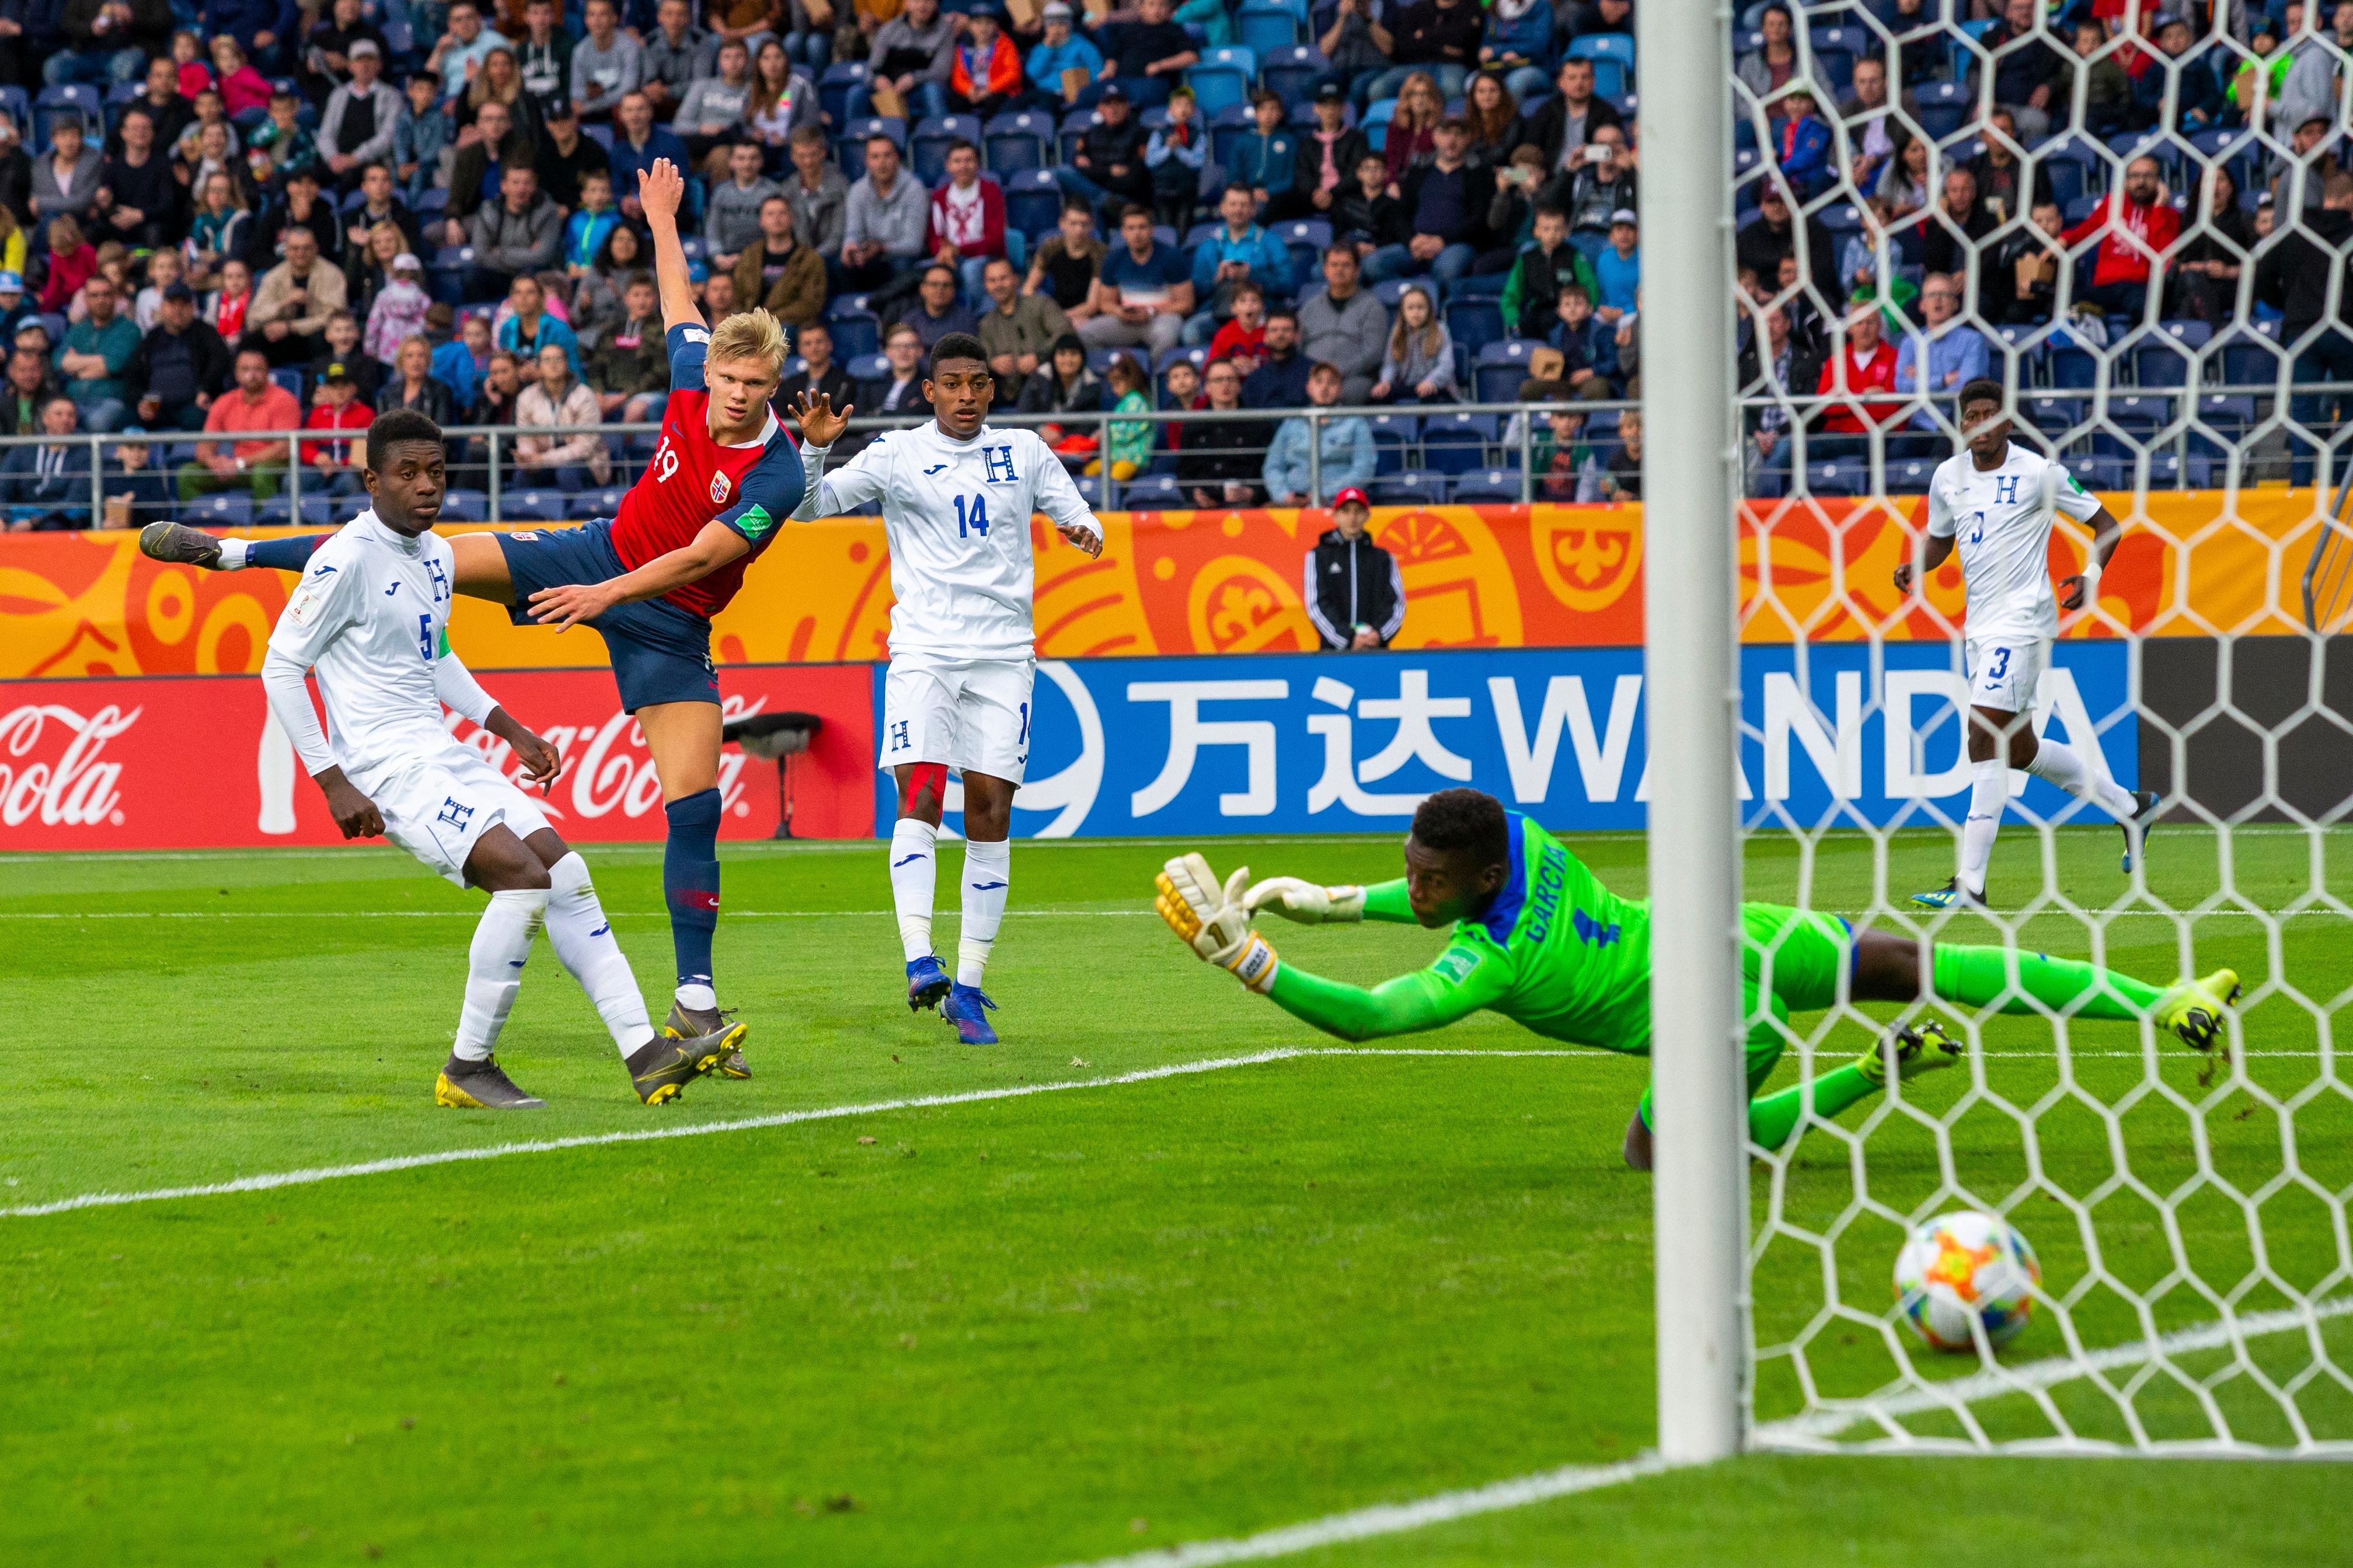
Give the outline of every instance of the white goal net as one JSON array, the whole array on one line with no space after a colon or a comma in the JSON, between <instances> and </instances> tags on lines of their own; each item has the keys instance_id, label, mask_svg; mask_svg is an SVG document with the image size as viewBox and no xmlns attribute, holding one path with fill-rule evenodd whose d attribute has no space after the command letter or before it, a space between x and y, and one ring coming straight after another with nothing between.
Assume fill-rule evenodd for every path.
<instances>
[{"instance_id":1,"label":"white goal net","mask_svg":"<svg viewBox=\"0 0 2353 1568\"><path fill-rule=\"evenodd\" d=\"M1751 1443L1778 1448L2353 1455L2353 1089L2334 1031L2353 995L2353 720L2346 624L2353 557L2340 518L2353 433L2353 284L2347 276L2353 42L2334 36L2330 9L1984 0L1792 5L1768 0L1733 13L1739 343L1744 897L1810 908L1925 942L1990 945L2014 955L2010 1005L1842 1004L1791 1022L1786 1058L1816 1087L1896 1024L1936 1018L1967 1048L1958 1068L1900 1083L1751 1156L1748 1228ZM2034 726L2123 785L2164 796L2146 852L2127 873L2109 815L2042 779L2016 773L1980 910L1914 904L1951 878L1970 794L1958 559L1905 595L1893 580L1924 528L1929 476L1956 448L1959 384L1980 375L2001 384L2019 443L2052 457L2126 529L2090 605L2070 614L2035 696ZM2018 1336L1934 1351L1898 1309L1891 1269L1915 1226L1962 1209L1999 1216L2031 1246L2041 1273ZM2033 1000L2015 958L2082 959L2161 986L2229 967L2244 987L2211 1060L2150 1020L2110 1021ZM2054 579L2080 570L2092 535L2062 517L2050 554Z\"/></svg>"}]
</instances>

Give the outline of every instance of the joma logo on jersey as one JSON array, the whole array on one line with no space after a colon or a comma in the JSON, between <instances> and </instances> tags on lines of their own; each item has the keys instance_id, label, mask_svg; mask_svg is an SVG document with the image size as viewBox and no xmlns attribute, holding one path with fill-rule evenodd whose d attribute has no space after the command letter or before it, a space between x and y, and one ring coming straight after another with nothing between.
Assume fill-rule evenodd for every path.
<instances>
[{"instance_id":1,"label":"joma logo on jersey","mask_svg":"<svg viewBox=\"0 0 2353 1568\"><path fill-rule=\"evenodd\" d=\"M437 820L458 831L464 831L475 811L474 807L457 802L454 797L445 796L444 804L437 815Z\"/></svg>"},{"instance_id":2,"label":"joma logo on jersey","mask_svg":"<svg viewBox=\"0 0 2353 1568\"><path fill-rule=\"evenodd\" d=\"M986 482L1013 482L1017 479L1011 446L984 448L987 468Z\"/></svg>"},{"instance_id":3,"label":"joma logo on jersey","mask_svg":"<svg viewBox=\"0 0 2353 1568\"><path fill-rule=\"evenodd\" d=\"M1998 504L2015 504L2018 500L2017 490L2021 476L2005 475L1998 478L1996 483Z\"/></svg>"}]
</instances>

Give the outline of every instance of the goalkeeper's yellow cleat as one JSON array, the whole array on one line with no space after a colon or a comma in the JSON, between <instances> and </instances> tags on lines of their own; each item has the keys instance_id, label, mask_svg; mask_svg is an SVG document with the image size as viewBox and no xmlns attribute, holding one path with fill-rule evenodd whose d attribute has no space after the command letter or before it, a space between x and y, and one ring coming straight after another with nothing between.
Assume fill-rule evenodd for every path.
<instances>
[{"instance_id":1,"label":"goalkeeper's yellow cleat","mask_svg":"<svg viewBox=\"0 0 2353 1568\"><path fill-rule=\"evenodd\" d=\"M1914 1026L1899 1029L1864 1052L1854 1064L1859 1074L1883 1089L1892 1059L1899 1081L1909 1081L1925 1073L1957 1066L1966 1052L1962 1044L1952 1039L1937 1021L1925 1018Z\"/></svg>"},{"instance_id":2,"label":"goalkeeper's yellow cleat","mask_svg":"<svg viewBox=\"0 0 2353 1568\"><path fill-rule=\"evenodd\" d=\"M2209 1054L2225 1040L2224 1024L2227 1007L2241 994L2242 987L2234 971L2225 967L2201 978L2179 982L2161 995L2157 1005L2158 1023L2191 1048Z\"/></svg>"}]
</instances>

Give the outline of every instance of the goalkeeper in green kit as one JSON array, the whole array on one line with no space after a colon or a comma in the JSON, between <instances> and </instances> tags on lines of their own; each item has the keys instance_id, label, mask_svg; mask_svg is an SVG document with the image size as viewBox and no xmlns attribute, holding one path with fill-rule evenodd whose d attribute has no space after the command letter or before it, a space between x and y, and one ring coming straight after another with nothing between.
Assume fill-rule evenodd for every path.
<instances>
[{"instance_id":1,"label":"goalkeeper in green kit","mask_svg":"<svg viewBox=\"0 0 2353 1568\"><path fill-rule=\"evenodd\" d=\"M1157 879L1157 909L1180 939L1295 1016L1338 1037L1357 1041L1439 1028L1484 1007L1551 1039L1644 1056L1651 1045L1649 906L1615 896L1542 826L1481 791L1455 787L1430 795L1417 810L1404 849L1406 877L1369 887L1325 887L1286 877L1250 884L1245 868L1220 886L1199 854L1172 858ZM1926 1000L2022 1015L2048 1009L2077 1018L2137 1022L2147 1016L2195 1049L2211 1053L2223 1039L2225 1008L2241 989L2231 969L2163 988L2082 962L1986 946L1935 944L1924 974L1918 942L1876 929L1856 932L1838 916L1752 902L1743 906L1746 1078L1752 1096L1782 1055L1789 1014L1826 1009L1844 999L1910 1004ZM1261 910L1306 923L1369 920L1452 928L1448 946L1427 968L1367 989L1327 980L1282 962L1249 921ZM1963 1051L1934 1021L1922 1021L1812 1082L1813 1113L1828 1119L1883 1088L1891 1069L1903 1079L1957 1064ZM1803 1118L1802 1086L1749 1101L1748 1138L1767 1150L1787 1144ZM1648 1094L1627 1128L1625 1159L1637 1169L1651 1166Z\"/></svg>"}]
</instances>

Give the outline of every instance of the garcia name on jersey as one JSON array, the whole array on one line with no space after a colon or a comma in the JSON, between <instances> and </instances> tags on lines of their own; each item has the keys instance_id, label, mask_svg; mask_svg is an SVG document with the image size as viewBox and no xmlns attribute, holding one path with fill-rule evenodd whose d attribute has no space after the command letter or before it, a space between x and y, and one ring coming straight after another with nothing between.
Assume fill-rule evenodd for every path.
<instances>
[{"instance_id":1,"label":"garcia name on jersey","mask_svg":"<svg viewBox=\"0 0 2353 1568\"><path fill-rule=\"evenodd\" d=\"M737 593L744 571L772 540L776 527L799 505L806 482L797 440L768 410L759 437L743 445L723 446L713 439L708 425L710 400L703 372L711 333L699 324L671 328L667 335L671 385L659 443L645 471L625 496L610 531L611 543L628 571L688 544L714 519L735 531L750 543L750 553L664 595L665 601L705 620L715 616Z\"/></svg>"}]
</instances>

